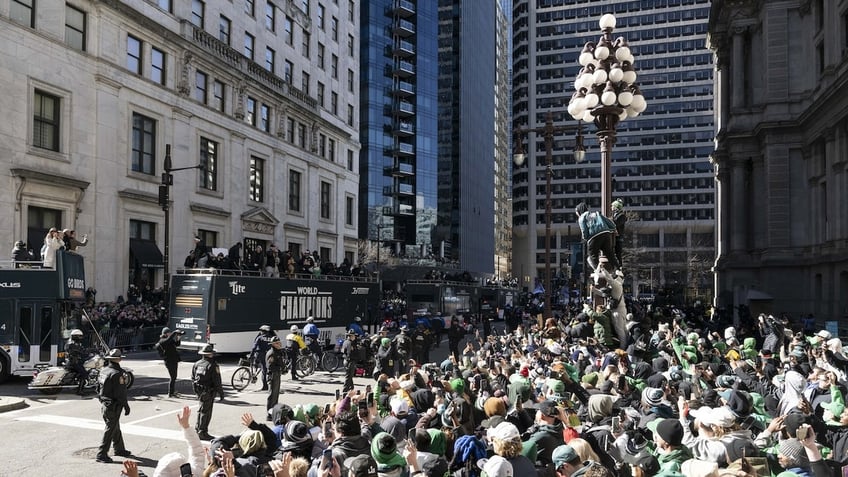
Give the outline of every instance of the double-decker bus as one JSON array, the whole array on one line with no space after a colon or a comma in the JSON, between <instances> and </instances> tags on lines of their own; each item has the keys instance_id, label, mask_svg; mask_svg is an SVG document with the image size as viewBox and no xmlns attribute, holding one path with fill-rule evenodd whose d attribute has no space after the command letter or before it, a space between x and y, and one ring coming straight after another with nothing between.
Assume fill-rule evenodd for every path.
<instances>
[{"instance_id":1,"label":"double-decker bus","mask_svg":"<svg viewBox=\"0 0 848 477\"><path fill-rule=\"evenodd\" d=\"M449 316L460 313L477 313L479 309L479 287L476 283L435 280L409 280L404 285L407 310L426 310L433 314L439 314L443 316Z\"/></svg>"},{"instance_id":2,"label":"double-decker bus","mask_svg":"<svg viewBox=\"0 0 848 477\"><path fill-rule=\"evenodd\" d=\"M64 344L70 332L69 328L75 324L72 314L77 304L84 302L86 289L83 257L77 254L60 250L56 252L55 270L42 268L40 262L17 263L8 261L0 263L0 383L12 376L32 376L37 369L57 365L57 361L64 357Z\"/></svg>"},{"instance_id":3,"label":"double-decker bus","mask_svg":"<svg viewBox=\"0 0 848 477\"><path fill-rule=\"evenodd\" d=\"M334 276L283 278L238 275L226 270L205 269L180 271L172 277L170 291L170 329L185 331L180 344L184 348L197 349L211 342L219 353L245 353L250 351L259 327L266 323L285 337L292 324L302 327L310 315L325 337L338 337L356 317L360 317L363 326L376 319L380 296L379 283L375 278L363 277Z\"/></svg>"},{"instance_id":4,"label":"double-decker bus","mask_svg":"<svg viewBox=\"0 0 848 477\"><path fill-rule=\"evenodd\" d=\"M492 317L500 320L504 319L504 311L508 306L513 307L518 303L518 288L513 288L498 286L484 286L480 288L480 313L488 313Z\"/></svg>"}]
</instances>

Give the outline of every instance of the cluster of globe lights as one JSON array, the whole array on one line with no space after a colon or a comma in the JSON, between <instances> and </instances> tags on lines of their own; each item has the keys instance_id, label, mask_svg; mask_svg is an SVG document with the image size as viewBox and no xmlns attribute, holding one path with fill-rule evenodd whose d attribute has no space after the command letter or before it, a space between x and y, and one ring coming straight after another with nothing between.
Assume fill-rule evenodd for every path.
<instances>
[{"instance_id":1,"label":"cluster of globe lights","mask_svg":"<svg viewBox=\"0 0 848 477\"><path fill-rule=\"evenodd\" d=\"M613 127L620 120L637 116L646 109L647 103L636 84L635 59L626 41L622 36L612 41L612 33L616 24L616 17L611 14L604 14L598 22L603 33L597 44L588 41L585 45L577 61L582 67L574 82L575 92L569 102L567 111L576 120L592 122L602 116L618 116L606 118L611 124L597 124L599 128L605 129Z\"/></svg>"}]
</instances>

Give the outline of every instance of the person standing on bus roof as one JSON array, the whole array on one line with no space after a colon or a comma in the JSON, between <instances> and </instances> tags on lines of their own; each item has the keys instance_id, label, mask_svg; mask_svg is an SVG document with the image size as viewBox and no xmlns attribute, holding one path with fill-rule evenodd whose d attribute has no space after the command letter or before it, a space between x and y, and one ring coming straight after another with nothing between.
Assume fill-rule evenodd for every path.
<instances>
[{"instance_id":1,"label":"person standing on bus roof","mask_svg":"<svg viewBox=\"0 0 848 477\"><path fill-rule=\"evenodd\" d=\"M104 358L109 364L101 370L98 378L100 385L99 399L101 403L101 412L106 426L95 461L103 463L111 463L114 461L107 455L111 445L115 450L115 456L128 457L133 454L126 449L119 423L122 410L126 416L130 414L130 409L127 398L127 378L120 364L122 357L120 349L112 349Z\"/></svg>"},{"instance_id":2,"label":"person standing on bus roof","mask_svg":"<svg viewBox=\"0 0 848 477\"><path fill-rule=\"evenodd\" d=\"M352 331L360 337L366 335L361 325L361 317L357 316L354 318L354 322L349 325L348 330Z\"/></svg>"},{"instance_id":3,"label":"person standing on bus roof","mask_svg":"<svg viewBox=\"0 0 848 477\"><path fill-rule=\"evenodd\" d=\"M172 397L177 398L181 397L175 390L178 367L180 361L180 357L178 349L183 331L179 330L172 332L168 327L164 327L161 332L160 339L155 346L159 356L163 358L170 377L168 391L168 397Z\"/></svg>"},{"instance_id":4,"label":"person standing on bus roof","mask_svg":"<svg viewBox=\"0 0 848 477\"><path fill-rule=\"evenodd\" d=\"M300 331L297 325L292 325L290 329L290 333L286 336L288 352L291 370L291 379L297 381L299 379L296 373L297 368L296 363L301 350L306 349L306 345L303 339L300 335Z\"/></svg>"},{"instance_id":5,"label":"person standing on bus roof","mask_svg":"<svg viewBox=\"0 0 848 477\"><path fill-rule=\"evenodd\" d=\"M284 362L284 358L282 346L282 342L278 336L273 336L270 347L265 356L265 360L269 375L269 393L266 404L266 420L272 420L271 413L272 409L278 404L281 382L281 376L283 372Z\"/></svg>"},{"instance_id":6,"label":"person standing on bus roof","mask_svg":"<svg viewBox=\"0 0 848 477\"><path fill-rule=\"evenodd\" d=\"M215 351L212 344L206 344L198 353L202 357L194 365L192 371L192 384L199 403L197 422L195 428L200 439L205 440L211 440L215 438L208 433L208 427L211 420L214 400L217 395L222 402L224 398L220 368L215 359Z\"/></svg>"},{"instance_id":7,"label":"person standing on bus roof","mask_svg":"<svg viewBox=\"0 0 848 477\"><path fill-rule=\"evenodd\" d=\"M268 390L267 369L264 357L266 356L267 352L270 348L272 339L277 336L276 334L269 325L262 325L259 329L259 333L254 340L253 347L249 358L251 362L258 362L262 371L262 391Z\"/></svg>"},{"instance_id":8,"label":"person standing on bus roof","mask_svg":"<svg viewBox=\"0 0 848 477\"><path fill-rule=\"evenodd\" d=\"M43 268L55 268L55 258L56 252L64 247L64 243L61 238L61 233L55 228L51 228L45 238L44 244L41 250L41 256L43 263Z\"/></svg>"}]
</instances>

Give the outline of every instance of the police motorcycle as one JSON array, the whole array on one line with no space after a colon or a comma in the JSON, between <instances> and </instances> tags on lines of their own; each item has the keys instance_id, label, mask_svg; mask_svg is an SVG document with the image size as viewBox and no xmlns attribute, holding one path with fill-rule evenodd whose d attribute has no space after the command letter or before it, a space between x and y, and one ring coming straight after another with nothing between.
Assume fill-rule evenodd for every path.
<instances>
[{"instance_id":1,"label":"police motorcycle","mask_svg":"<svg viewBox=\"0 0 848 477\"><path fill-rule=\"evenodd\" d=\"M107 364L103 356L108 352L108 348L95 329L95 334L100 342L99 350L89 354L82 364L88 375L80 387L80 377L76 371L66 363L62 365L37 368L31 381L28 385L28 389L35 390L47 395L55 395L66 389L75 390L80 390L84 393L91 391L99 392L99 372ZM127 381L127 390L134 384L134 375L131 369L123 367ZM71 335L81 336L82 332L78 330L72 330Z\"/></svg>"}]
</instances>

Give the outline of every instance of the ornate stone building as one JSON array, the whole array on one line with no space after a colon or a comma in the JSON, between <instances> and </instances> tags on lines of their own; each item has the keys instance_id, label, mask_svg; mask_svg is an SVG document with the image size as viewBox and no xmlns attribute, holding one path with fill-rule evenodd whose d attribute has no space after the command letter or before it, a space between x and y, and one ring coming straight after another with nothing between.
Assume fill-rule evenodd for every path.
<instances>
[{"instance_id":1,"label":"ornate stone building","mask_svg":"<svg viewBox=\"0 0 848 477\"><path fill-rule=\"evenodd\" d=\"M717 182L717 259L715 265L716 304L727 308L748 305L752 312L787 313L794 318L811 313L820 320L836 320L848 317L848 60L848 0L801 0L776 2L753 0L714 0L711 9L708 42L716 56L716 150L713 156Z\"/></svg>"},{"instance_id":2,"label":"ornate stone building","mask_svg":"<svg viewBox=\"0 0 848 477\"><path fill-rule=\"evenodd\" d=\"M169 148L174 169L202 165L206 169L175 171L171 189L171 271L182 265L198 234L211 247L227 248L239 242L248 247L275 245L298 253L316 249L325 261L356 260L358 181L358 42L359 2L300 0L255 1L97 0L0 0L0 107L6 118L0 125L0 242L8 251L16 240L24 239L37 254L48 227L69 228L88 235L91 243L80 251L86 258L88 284L98 289L98 299L112 300L131 284L161 286L165 232L159 190L166 152Z\"/></svg>"}]
</instances>

